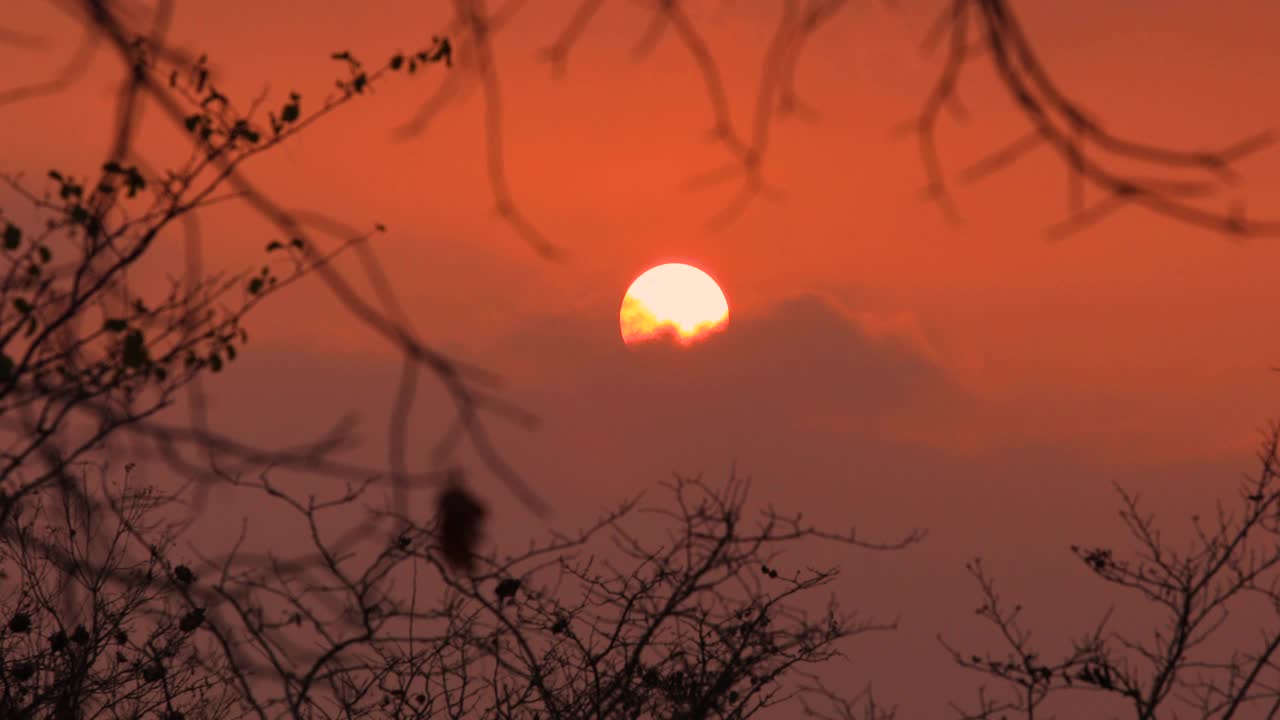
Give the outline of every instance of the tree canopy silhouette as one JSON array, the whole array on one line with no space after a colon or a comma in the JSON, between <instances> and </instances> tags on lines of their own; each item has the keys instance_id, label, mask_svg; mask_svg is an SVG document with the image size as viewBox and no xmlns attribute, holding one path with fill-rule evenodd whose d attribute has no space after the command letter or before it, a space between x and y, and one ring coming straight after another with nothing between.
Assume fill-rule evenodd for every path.
<instances>
[{"instance_id":1,"label":"tree canopy silhouette","mask_svg":"<svg viewBox=\"0 0 1280 720\"><path fill-rule=\"evenodd\" d=\"M1055 710L1066 695L1103 695L1107 714L1125 707L1126 716L1142 720L1172 716L1227 720L1238 717L1274 717L1280 710L1280 687L1276 661L1280 638L1275 612L1280 605L1280 513L1280 425L1272 424L1258 449L1258 471L1239 485L1234 504L1219 503L1211 515L1193 517L1185 544L1152 514L1143 510L1138 497L1121 489L1120 517L1134 545L1130 551L1076 544L1069 549L1095 578L1141 602L1145 628L1115 627L1109 612L1061 653L1050 653L1034 640L1021 606L1004 600L979 559L968 566L980 589L981 603L975 613L995 629L1001 649L974 653L944 643L957 664L997 680L996 691L983 690L973 705L955 705L961 717L974 720L1015 717L1033 718Z\"/></svg>"},{"instance_id":2,"label":"tree canopy silhouette","mask_svg":"<svg viewBox=\"0 0 1280 720\"><path fill-rule=\"evenodd\" d=\"M504 29L537 4L453 0L453 18L412 52L390 47L374 61L342 47L321 59L334 73L332 88L239 99L219 84L216 61L173 41L174 0L142 8L113 0L67 0L54 3L83 29L77 48L53 74L0 88L0 112L21 112L22 102L71 87L103 54L123 70L110 119L114 130L102 158L39 176L3 175L13 206L0 211L0 433L0 563L8 577L0 603L0 718L129 717L751 717L788 701L814 715L888 717L872 696L831 691L808 669L836 658L848 638L891 627L833 606L813 616L804 604L830 584L835 570L806 568L775 552L803 541L823 539L877 550L907 547L919 534L880 546L823 531L776 512L748 514L744 486L677 479L654 510L671 532L662 542L630 528L631 502L579 534L555 537L511 558L481 546L487 509L455 462L464 445L529 508L545 515L548 505L504 457L488 432L493 420L534 427L536 417L502 398L495 375L441 352L413 327L371 241L387 228L284 206L250 179L244 169L387 83L443 73L439 87L397 131L402 138L422 133L452 101L475 88L484 106L485 174L498 216L541 258L563 259L562 250L524 211L507 178L504 98L494 51ZM1077 548L1086 567L1110 584L1136 591L1171 618L1150 643L1095 630L1061 660L1044 661L979 564L972 567L985 601L979 613L1000 631L1008 656L955 653L956 661L1013 687L1009 700L982 696L969 718L1036 712L1048 696L1081 688L1118 695L1143 719L1182 701L1206 717L1229 717L1276 700L1269 678L1278 641L1274 630L1254 650L1205 661L1197 653L1236 598L1257 595L1275 603L1273 538L1275 501L1274 433L1259 480L1244 491L1241 510L1200 529L1190 553L1173 553L1127 495L1122 515L1142 550L1140 558L1120 561L1110 548ZM936 134L947 113L963 117L960 80L984 62L1030 129L957 174L958 183L976 182L1042 148L1052 150L1065 173L1068 215L1050 233L1077 233L1129 206L1229 236L1280 235L1280 222L1252 217L1220 198L1237 180L1236 163L1275 140L1268 131L1205 151L1185 151L1118 134L1056 81L1008 0L948 0L924 47L942 53L936 83L904 130L919 143L926 197L959 222ZM386 466L364 467L338 459L351 437L348 423L297 447L263 447L222 433L208 423L203 378L226 370L246 349L252 312L305 277L314 277L403 361L391 414ZM765 174L781 118L813 115L798 89L797 69L811 40L852 5L845 0L783 0L764 55L752 114L744 124L731 113L722 69L685 1L654 0L637 35L639 58L664 41L681 46L706 90L711 137L725 153L724 165L692 180L694 188L738 183L735 196L709 219L721 228L780 191ZM237 546L225 555L178 559L173 549L215 485L236 488L282 506L301 527L309 546L296 555ZM206 272L200 216L229 203L243 203L271 225L260 264L231 275ZM453 425L432 447L430 471L409 468L409 420L424 377L438 381L450 397ZM562 74L604 0L580 0L543 55ZM137 130L145 106L188 140L183 158L156 159ZM183 271L158 292L136 281L159 242L183 242ZM170 469L174 488L140 487L129 474L135 461ZM284 470L334 482L312 496L294 492L271 478ZM5 23L0 9L0 44L37 48L42 39ZM434 517L409 518L410 495L435 492ZM585 548L607 538L617 560L594 560ZM337 271L339 255L353 256L359 278ZM182 396L190 411L184 420L165 413Z\"/></svg>"},{"instance_id":3,"label":"tree canopy silhouette","mask_svg":"<svg viewBox=\"0 0 1280 720\"><path fill-rule=\"evenodd\" d=\"M813 677L813 668L839 656L850 638L894 627L840 608L833 597L820 613L811 612L838 571L806 566L797 554L806 542L825 541L876 550L908 547L918 534L884 546L825 531L771 510L749 512L745 481L715 485L680 477L664 487L664 499L647 507L632 499L582 532L548 539L510 557L487 553L472 557L470 571L457 572L437 526L445 517L424 522L391 508L380 510L400 529L352 552L337 550L330 537L375 486L366 483L328 497L297 498L265 475L226 480L286 509L310 545L294 554L252 552L245 536L225 556L198 556L193 567L177 562L183 527L167 519L180 496L138 485L127 469L83 465L77 494L52 487L19 500L0 535L0 564L13 591L0 598L0 711L13 718L147 717L184 718L594 718L609 717L748 718L770 708L799 706L885 718L871 697L831 692ZM638 524L639 515L659 518L663 533L655 537L653 520Z\"/></svg>"}]
</instances>

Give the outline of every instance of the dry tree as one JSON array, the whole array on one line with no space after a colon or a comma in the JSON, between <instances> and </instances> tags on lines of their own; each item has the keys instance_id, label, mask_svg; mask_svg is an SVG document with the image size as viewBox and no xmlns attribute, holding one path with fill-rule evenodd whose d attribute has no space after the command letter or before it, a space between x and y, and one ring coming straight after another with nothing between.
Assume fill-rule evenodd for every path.
<instances>
[{"instance_id":1,"label":"dry tree","mask_svg":"<svg viewBox=\"0 0 1280 720\"><path fill-rule=\"evenodd\" d=\"M1122 490L1119 515L1134 545L1128 552L1106 547L1074 546L1070 549L1088 573L1138 602L1154 626L1144 630L1117 626L1108 613L1066 651L1055 656L1033 642L1020 605L1011 605L998 594L993 580L977 560L968 566L981 591L982 603L976 613L995 629L1002 647L995 651L972 653L945 644L957 664L1000 681L997 691L982 690L974 707L955 706L962 718L1036 717L1071 700L1062 696L1081 693L1110 700L1111 714L1125 709L1135 718L1193 717L1218 720L1241 717L1275 717L1280 711L1280 674L1276 673L1280 639L1280 425L1272 425L1260 447L1258 472L1241 483L1234 508L1220 502L1211 517L1193 517L1186 547L1168 537L1151 513L1141 510L1139 498Z\"/></svg>"},{"instance_id":2,"label":"dry tree","mask_svg":"<svg viewBox=\"0 0 1280 720\"><path fill-rule=\"evenodd\" d=\"M361 483L329 495L296 496L265 473L253 478L227 477L226 482L278 506L276 525L296 524L306 547L257 552L248 525L230 548L200 551L168 517L181 497L105 480L119 471L99 468L104 479L93 495L108 500L98 507L53 487L25 497L8 519L13 531L0 536L0 559L19 590L0 602L7 626L0 634L0 701L10 717L292 718L746 718L803 708L820 717L891 718L865 694L847 698L823 685L815 670L841 656L851 638L894 627L841 608L827 592L838 571L804 564L803 545L817 541L879 551L907 548L921 537L915 532L888 544L827 532L769 508L752 513L743 480L715 487L696 478L676 478L653 505L630 500L579 533L553 536L512 555L479 554L470 573L456 571L436 529L440 516L423 521L391 507L377 510L398 529L342 550L334 545L360 504L375 504L373 483Z\"/></svg>"},{"instance_id":3,"label":"dry tree","mask_svg":"<svg viewBox=\"0 0 1280 720\"><path fill-rule=\"evenodd\" d=\"M170 564L157 549L174 540L182 530L161 515L178 498L135 483L127 469L116 483L106 467L75 466L76 493L50 486L15 501L0 535L0 621L0 718L68 720L91 717L220 718L236 711L238 701L225 659L202 653L196 634L205 621L204 608L188 602L181 590L191 579L190 568Z\"/></svg>"},{"instance_id":4,"label":"dry tree","mask_svg":"<svg viewBox=\"0 0 1280 720\"><path fill-rule=\"evenodd\" d=\"M24 208L0 217L5 264L0 292L0 541L49 558L57 572L93 574L111 558L73 560L71 538L33 533L21 521L38 506L114 517L138 543L150 534L119 493L87 491L75 468L100 449L160 462L193 482L188 506L194 514L208 488L272 466L347 481L351 489L324 503L292 497L263 478L258 486L308 520L315 548L301 558L262 558L237 549L199 576L180 572L164 554L118 566L117 583L158 562L139 592L165 588L148 600L168 606L148 627L161 631L200 609L198 631L251 715L340 712L387 703L410 717L406 698L435 698L436 715L460 717L481 706L497 718L549 713L742 717L786 694L772 681L828 654L837 639L875 626L849 625L838 614L807 618L779 612L788 595L818 590L830 575L782 573L754 554L792 538L782 517L752 535L742 529L738 496L678 483L675 495L703 493L706 511L678 506L674 544L665 550L631 538L609 517L604 524L637 574L559 559L585 538L555 541L526 557L504 562L474 553L484 507L456 480L409 471L409 418L423 374L439 379L453 401L456 423L430 456L442 466L463 442L531 508L546 509L493 445L484 420L497 416L528 425L533 418L497 397L492 375L441 354L414 331L368 240L382 229L357 230L319 213L286 209L245 175L242 168L394 75L442 70L443 83L401 130L407 137L419 132L454 98L477 87L484 102L487 173L498 213L540 254L553 258L558 250L519 209L505 172L503 101L494 44L523 4L453 0L454 18L426 48L367 65L348 51L333 52L338 88L315 102L296 94L242 104L220 92L212 64L170 40L169 27L178 3L162 0L146 8L110 0L55 2L84 32L76 51L52 77L0 90L0 110L12 112L25 99L66 89L105 51L122 69L110 146L94 170L56 168L42 179L6 178ZM977 60L985 60L1032 127L1028 134L960 173L969 182L1006 167L1039 146L1054 150L1068 171L1071 217L1054 231L1075 232L1132 203L1175 220L1235 235L1276 234L1280 225L1213 208L1209 195L1234 181L1233 163L1271 141L1266 133L1212 152L1182 152L1115 135L1054 82L1006 0L949 0L926 44L947 48L937 83L914 123L932 196L956 216L933 136L944 111L958 109L960 76ZM309 273L403 358L385 468L355 467L335 460L348 426L296 448L259 448L215 431L205 419L201 378L233 361L247 340L243 321L256 305ZM695 180L695 186L741 181L739 191L714 222L731 223L757 198L777 195L763 171L779 117L809 114L797 91L796 70L809 41L847 8L848 0L782 0L748 125L734 122L720 66L685 1L653 0L636 51L641 57L669 35L685 49L704 84L712 113L712 137L728 153L727 165ZM1200 623L1223 607L1214 584L1177 578L1235 578L1240 544L1223 545L1233 527L1271 532L1268 518L1241 525L1225 516L1218 531L1206 531L1201 556L1154 555L1139 575L1099 554L1103 578L1142 589L1154 565L1186 602L1209 603ZM244 203L276 229L260 268L236 276L203 271L199 217L224 202ZM399 509L420 484L442 489L441 508L460 510L427 528L387 511L365 511L335 538L320 530L315 514L357 505L375 476ZM1148 683L1102 656L1088 655L1089 677L1129 691L1144 718L1186 683L1187 636ZM91 675L81 656L39 647L11 627L5 658L29 657L38 686ZM432 569L448 590L442 605L384 607L393 570L407 565ZM184 272L163 291L144 290L129 277L158 243L184 242ZM137 141L138 114L145 104L190 140L186 158L157 159ZM582 0L545 56L560 71L604 0ZM1260 671L1213 687L1242 703L1257 694L1273 643L1257 653ZM668 641L715 649L706 658L647 655ZM352 569L362 537L397 538L363 567ZM363 292L333 264L337 254L350 253L373 291ZM41 39L0 23L0 43L31 48ZM158 419L185 392L191 416L180 425ZM450 682L412 694L394 684L420 675ZM271 696L238 669L252 666L279 681ZM62 607L27 619L66 625L75 615ZM300 654L287 633L305 625L314 652ZM1273 504L1270 485L1260 485L1245 513ZM1030 699L1036 702L1042 667L1027 659ZM443 627L437 642L423 644L419 624ZM89 523L76 542L112 537ZM408 624L395 649L379 633ZM33 580L17 599L27 604L43 586ZM545 588L541 576L552 569L563 587ZM992 618L1005 629L1017 619L993 609ZM805 695L821 699L823 686L814 679ZM1134 502L1131 527L1147 532ZM1255 590L1240 584L1227 599Z\"/></svg>"}]
</instances>

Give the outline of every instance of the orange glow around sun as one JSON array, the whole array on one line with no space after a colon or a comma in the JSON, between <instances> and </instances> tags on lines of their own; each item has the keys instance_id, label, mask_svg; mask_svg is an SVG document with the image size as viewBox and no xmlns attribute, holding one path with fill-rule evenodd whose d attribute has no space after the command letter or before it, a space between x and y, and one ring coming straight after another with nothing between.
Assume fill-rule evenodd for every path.
<instances>
[{"instance_id":1,"label":"orange glow around sun","mask_svg":"<svg viewBox=\"0 0 1280 720\"><path fill-rule=\"evenodd\" d=\"M629 345L655 339L666 338L687 346L723 329L728 321L728 304L719 286L708 274L693 266L679 263L668 263L651 268L637 278L625 293L620 313L621 338Z\"/></svg>"}]
</instances>

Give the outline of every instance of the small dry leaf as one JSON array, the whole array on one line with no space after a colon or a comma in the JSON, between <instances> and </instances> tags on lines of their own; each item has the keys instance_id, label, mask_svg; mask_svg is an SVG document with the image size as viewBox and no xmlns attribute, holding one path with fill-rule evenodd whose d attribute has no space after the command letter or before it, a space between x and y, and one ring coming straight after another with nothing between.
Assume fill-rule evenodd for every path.
<instances>
[{"instance_id":1,"label":"small dry leaf","mask_svg":"<svg viewBox=\"0 0 1280 720\"><path fill-rule=\"evenodd\" d=\"M452 478L437 499L437 511L439 515L439 540L444 557L453 568L468 572L472 570L475 550L483 534L483 522L487 511L483 505L461 485L460 474Z\"/></svg>"}]
</instances>

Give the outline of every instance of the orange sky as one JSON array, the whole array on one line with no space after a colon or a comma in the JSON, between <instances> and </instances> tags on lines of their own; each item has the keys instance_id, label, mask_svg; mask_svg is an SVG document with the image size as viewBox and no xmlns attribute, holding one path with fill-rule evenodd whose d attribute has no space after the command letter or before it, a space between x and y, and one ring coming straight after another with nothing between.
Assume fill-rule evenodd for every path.
<instances>
[{"instance_id":1,"label":"orange sky","mask_svg":"<svg viewBox=\"0 0 1280 720\"><path fill-rule=\"evenodd\" d=\"M1280 333L1275 332L1280 245L1273 238L1237 243L1133 209L1064 242L1046 242L1044 229L1066 214L1066 174L1045 151L956 196L967 223L957 229L918 196L925 179L915 144L893 130L917 112L939 67L917 51L939 2L854 5L818 35L799 66L799 88L819 118L782 120L773 130L765 176L787 193L781 204L758 201L725 231L706 228L734 188L689 191L686 180L725 161L723 149L706 141L708 101L687 54L668 37L641 63L627 58L646 18L634 3L606 3L557 80L535 56L568 20L570 3L529 1L497 38L511 186L523 210L567 255L561 263L542 261L495 217L484 174L480 96L453 104L421 137L396 142L392 131L439 82L440 70L385 84L250 170L286 206L322 208L352 225L387 224L378 250L421 333L508 377L511 396L545 418L539 434L500 433L514 460L571 523L677 470L724 475L732 463L755 478L758 494L842 525L853 520L885 532L923 525L934 534L911 558L867 559L844 590L868 607L905 618L902 634L866 647L947 667L932 636L972 617L961 562L974 554L1047 612L1070 608L1091 581L1064 551L1072 541L1115 536L1113 480L1144 490L1161 509L1208 508L1249 465L1257 429L1280 407ZM1182 147L1213 148L1280 123L1280 100L1269 85L1280 69L1274 43L1280 4L1251 0L1030 2L1018 4L1028 31L1056 79L1115 130ZM397 360L314 285L269 304L248 324L255 341L235 371L217 379L214 409L223 427L257 438L299 440L350 408L361 413L368 457L379 458ZM178 45L209 54L232 96L322 94L336 72L326 55L341 48L369 58L420 45L444 24L446 2L312 3L241 1L180 3L173 35ZM88 172L104 154L116 68L105 57L69 92L0 109L0 170L40 176L49 165ZM617 307L629 281L649 265L674 259L700 265L721 281L734 313L728 332L690 351L625 351L617 335ZM707 2L694 14L722 67L737 125L747 127L775 4ZM1025 123L981 62L966 75L967 125L946 121L939 137L944 160L955 171L1025 131ZM37 2L0 10L0 22L49 37L45 50L0 48L0 67L46 72L74 48L76 27ZM213 265L257 263L272 230L243 210L229 207L202 217ZM1241 192L1253 215L1280 215L1280 149L1243 161ZM883 695L921 713L941 706L911 695L900 673L878 669ZM173 147L155 113L144 125L144 142ZM523 532L538 524L500 497L496 505ZM427 401L417 431L430 436L440 412ZM936 583L964 601L945 604L923 591Z\"/></svg>"}]
</instances>

